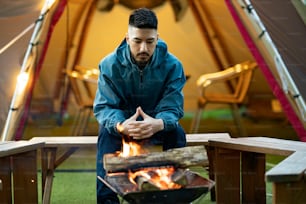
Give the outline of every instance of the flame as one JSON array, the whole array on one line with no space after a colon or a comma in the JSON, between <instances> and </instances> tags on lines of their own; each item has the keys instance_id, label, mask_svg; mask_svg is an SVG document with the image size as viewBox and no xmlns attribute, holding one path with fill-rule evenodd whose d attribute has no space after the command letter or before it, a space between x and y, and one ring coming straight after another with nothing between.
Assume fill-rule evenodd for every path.
<instances>
[{"instance_id":1,"label":"flame","mask_svg":"<svg viewBox=\"0 0 306 204\"><path fill-rule=\"evenodd\" d=\"M130 181L134 184L136 184L135 179L140 176L143 177L149 182L153 185L157 187L161 190L170 189L177 189L182 187L181 185L173 182L171 177L175 171L175 167L151 167L153 168L148 168L140 170L133 172L129 171L128 177ZM118 132L120 132L122 136L122 151L117 155L122 157L135 156L148 153L148 151L144 148L142 148L141 144L136 142L133 140L128 136L123 134L124 130L124 128L121 124L117 124L117 128Z\"/></svg>"},{"instance_id":2,"label":"flame","mask_svg":"<svg viewBox=\"0 0 306 204\"><path fill-rule=\"evenodd\" d=\"M182 186L172 181L171 177L175 171L175 168L173 167L158 167L155 168L151 167L153 168L148 168L144 169L134 172L129 172L129 179L132 183L136 184L135 179L139 176L141 176L145 178L152 184L157 187L161 190L172 189L178 189L182 187Z\"/></svg>"},{"instance_id":3,"label":"flame","mask_svg":"<svg viewBox=\"0 0 306 204\"><path fill-rule=\"evenodd\" d=\"M125 142L123 138L123 144L122 151L119 155L119 156L126 157L130 156L134 156L146 153L147 152L140 147L142 146L135 142Z\"/></svg>"},{"instance_id":4,"label":"flame","mask_svg":"<svg viewBox=\"0 0 306 204\"><path fill-rule=\"evenodd\" d=\"M122 137L122 152L120 152L119 156L125 157L132 156L136 156L138 155L147 153L148 152L144 149L142 147L140 144L134 141L128 136L123 134L124 128L121 124L117 124L117 130L121 133Z\"/></svg>"}]
</instances>

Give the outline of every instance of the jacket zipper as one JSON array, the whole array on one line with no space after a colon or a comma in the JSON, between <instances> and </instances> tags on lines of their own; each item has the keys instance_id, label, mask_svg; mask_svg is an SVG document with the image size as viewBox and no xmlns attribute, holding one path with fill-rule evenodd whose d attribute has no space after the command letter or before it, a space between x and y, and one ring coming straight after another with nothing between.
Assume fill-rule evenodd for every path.
<instances>
[{"instance_id":1,"label":"jacket zipper","mask_svg":"<svg viewBox=\"0 0 306 204\"><path fill-rule=\"evenodd\" d=\"M143 72L144 71L140 70L140 81L142 87L143 79Z\"/></svg>"}]
</instances>

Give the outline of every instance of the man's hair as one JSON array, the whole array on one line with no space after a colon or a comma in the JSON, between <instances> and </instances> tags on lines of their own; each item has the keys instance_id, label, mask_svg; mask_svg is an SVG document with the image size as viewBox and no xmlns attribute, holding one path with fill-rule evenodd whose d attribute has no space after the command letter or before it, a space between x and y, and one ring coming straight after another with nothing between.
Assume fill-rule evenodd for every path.
<instances>
[{"instance_id":1,"label":"man's hair","mask_svg":"<svg viewBox=\"0 0 306 204\"><path fill-rule=\"evenodd\" d=\"M140 28L144 28L157 29L158 21L158 20L155 14L152 10L145 8L141 8L134 10L131 14L129 18L129 25L135 27Z\"/></svg>"}]
</instances>

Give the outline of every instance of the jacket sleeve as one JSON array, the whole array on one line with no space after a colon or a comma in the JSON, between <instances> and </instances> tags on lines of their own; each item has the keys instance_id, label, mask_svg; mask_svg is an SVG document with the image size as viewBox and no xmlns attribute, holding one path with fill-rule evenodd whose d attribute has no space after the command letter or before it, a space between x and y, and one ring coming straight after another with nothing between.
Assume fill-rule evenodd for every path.
<instances>
[{"instance_id":1,"label":"jacket sleeve","mask_svg":"<svg viewBox=\"0 0 306 204\"><path fill-rule=\"evenodd\" d=\"M171 73L166 83L165 88L162 99L160 101L157 107L156 106L156 111L157 113L155 117L156 118L162 119L164 123L164 129L165 131L169 131L175 129L178 125L179 120L183 117L184 113L184 98L183 91L182 91L186 81L185 75L181 64L179 61L174 65L174 69L169 73Z\"/></svg>"},{"instance_id":2,"label":"jacket sleeve","mask_svg":"<svg viewBox=\"0 0 306 204\"><path fill-rule=\"evenodd\" d=\"M93 111L96 118L100 125L104 126L110 134L113 134L119 136L119 134L116 129L116 124L125 120L124 112L119 109L119 97L116 90L110 77L112 75L111 70L107 62L102 61L99 65L100 74L98 80L98 84L95 98L93 106Z\"/></svg>"}]
</instances>

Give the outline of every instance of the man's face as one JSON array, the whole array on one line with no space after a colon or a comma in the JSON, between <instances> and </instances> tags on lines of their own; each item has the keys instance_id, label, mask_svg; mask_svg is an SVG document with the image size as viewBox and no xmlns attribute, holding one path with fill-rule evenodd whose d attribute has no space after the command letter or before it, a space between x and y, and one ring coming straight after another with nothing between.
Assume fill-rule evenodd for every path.
<instances>
[{"instance_id":1,"label":"man's face","mask_svg":"<svg viewBox=\"0 0 306 204\"><path fill-rule=\"evenodd\" d=\"M146 64L149 60L153 54L156 47L158 36L157 30L153 29L142 29L130 26L129 26L127 35L126 36L127 43L129 44L132 56L138 64Z\"/></svg>"}]
</instances>

